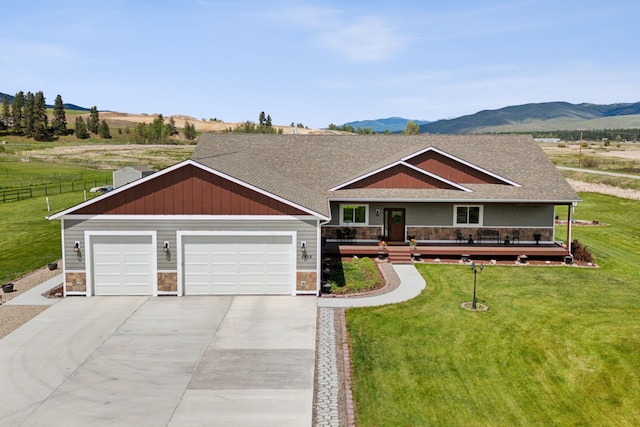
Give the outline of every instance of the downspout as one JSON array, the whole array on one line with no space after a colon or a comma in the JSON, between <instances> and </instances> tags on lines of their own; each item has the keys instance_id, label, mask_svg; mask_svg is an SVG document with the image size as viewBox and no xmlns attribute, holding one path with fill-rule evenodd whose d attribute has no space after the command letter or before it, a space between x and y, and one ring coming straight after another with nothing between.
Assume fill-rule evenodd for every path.
<instances>
[{"instance_id":1,"label":"downspout","mask_svg":"<svg viewBox=\"0 0 640 427\"><path fill-rule=\"evenodd\" d=\"M317 291L316 296L320 296L321 291L322 279L322 227L330 222L331 218L327 219L329 220L322 221L318 218L318 229L317 234L318 238L317 243L318 241L317 268L317 282L316 287Z\"/></svg>"}]
</instances>

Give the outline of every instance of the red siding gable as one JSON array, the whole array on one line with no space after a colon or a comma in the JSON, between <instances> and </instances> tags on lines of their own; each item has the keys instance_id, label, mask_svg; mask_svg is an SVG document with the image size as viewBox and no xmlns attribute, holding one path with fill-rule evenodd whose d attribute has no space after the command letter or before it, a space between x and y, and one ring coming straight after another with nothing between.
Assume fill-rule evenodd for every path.
<instances>
[{"instance_id":1,"label":"red siding gable","mask_svg":"<svg viewBox=\"0 0 640 427\"><path fill-rule=\"evenodd\" d=\"M150 180L118 193L108 195L103 199L77 210L75 214L153 215L307 215L303 211L287 204L189 164L167 173L156 175Z\"/></svg>"},{"instance_id":2,"label":"red siding gable","mask_svg":"<svg viewBox=\"0 0 640 427\"><path fill-rule=\"evenodd\" d=\"M345 186L344 189L382 188L427 189L457 189L446 183L431 177L404 165L395 165L395 166Z\"/></svg>"},{"instance_id":3,"label":"red siding gable","mask_svg":"<svg viewBox=\"0 0 640 427\"><path fill-rule=\"evenodd\" d=\"M440 177L458 184L504 184L504 182L494 177L465 164L434 151L427 151L421 154L406 161L406 162L418 167Z\"/></svg>"}]
</instances>

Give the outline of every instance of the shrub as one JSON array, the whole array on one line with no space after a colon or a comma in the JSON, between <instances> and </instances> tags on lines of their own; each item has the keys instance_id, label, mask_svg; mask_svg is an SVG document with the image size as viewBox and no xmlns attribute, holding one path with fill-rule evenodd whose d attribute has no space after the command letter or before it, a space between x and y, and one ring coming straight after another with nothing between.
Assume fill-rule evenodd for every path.
<instances>
[{"instance_id":1,"label":"shrub","mask_svg":"<svg viewBox=\"0 0 640 427\"><path fill-rule=\"evenodd\" d=\"M575 238L572 242L572 247L571 249L574 260L581 262L589 263L593 263L593 256L590 250L587 246L583 245Z\"/></svg>"},{"instance_id":2,"label":"shrub","mask_svg":"<svg viewBox=\"0 0 640 427\"><path fill-rule=\"evenodd\" d=\"M566 148L567 145L564 143L558 143L557 146L559 148Z\"/></svg>"},{"instance_id":3,"label":"shrub","mask_svg":"<svg viewBox=\"0 0 640 427\"><path fill-rule=\"evenodd\" d=\"M599 160L597 158L593 157L586 157L582 162L583 167L590 168L597 168L599 164Z\"/></svg>"}]
</instances>

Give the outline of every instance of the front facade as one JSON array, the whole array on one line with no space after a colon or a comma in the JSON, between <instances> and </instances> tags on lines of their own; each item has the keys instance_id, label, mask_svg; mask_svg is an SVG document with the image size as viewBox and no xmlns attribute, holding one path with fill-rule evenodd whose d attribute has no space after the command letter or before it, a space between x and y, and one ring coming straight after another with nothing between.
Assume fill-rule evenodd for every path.
<instances>
[{"instance_id":1,"label":"front facade","mask_svg":"<svg viewBox=\"0 0 640 427\"><path fill-rule=\"evenodd\" d=\"M456 242L514 242L527 244L554 243L555 205L575 205L580 199L530 138L509 136L381 136L223 135L203 135L191 159L50 217L62 221L65 295L135 295L316 294L320 288L320 263L323 243L332 242L366 243L379 241L403 242L413 238L423 245Z\"/></svg>"},{"instance_id":2,"label":"front facade","mask_svg":"<svg viewBox=\"0 0 640 427\"><path fill-rule=\"evenodd\" d=\"M132 184L59 214L62 224L65 295L134 295L275 294L288 295L316 293L318 255L308 253L307 248L318 248L318 223L325 218L215 172L193 161L187 161L160 172L149 179Z\"/></svg>"}]
</instances>

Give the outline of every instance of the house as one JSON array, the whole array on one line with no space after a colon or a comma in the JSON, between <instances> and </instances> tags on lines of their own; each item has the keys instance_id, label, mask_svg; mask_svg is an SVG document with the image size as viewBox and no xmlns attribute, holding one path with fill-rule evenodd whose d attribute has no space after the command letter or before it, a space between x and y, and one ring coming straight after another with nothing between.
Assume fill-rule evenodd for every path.
<instances>
[{"instance_id":1,"label":"house","mask_svg":"<svg viewBox=\"0 0 640 427\"><path fill-rule=\"evenodd\" d=\"M117 188L139 179L143 178L154 173L156 171L146 166L140 165L134 165L132 166L126 166L113 172L113 187Z\"/></svg>"},{"instance_id":2,"label":"house","mask_svg":"<svg viewBox=\"0 0 640 427\"><path fill-rule=\"evenodd\" d=\"M413 236L420 245L468 245L473 240L474 246L503 247L505 237L518 238L518 247L541 245L555 246L555 206L574 206L580 199L531 137L507 135L365 135L349 136L319 135L203 134L191 158L49 217L62 222L65 295L318 294L323 246L338 243L350 245L375 245L379 238L400 243Z\"/></svg>"}]
</instances>

